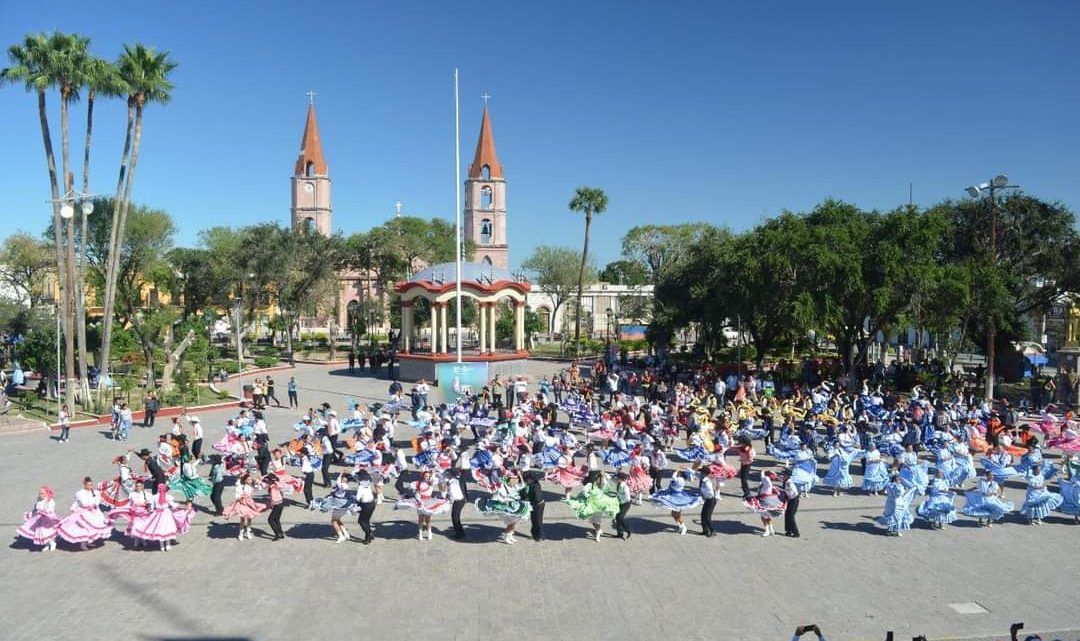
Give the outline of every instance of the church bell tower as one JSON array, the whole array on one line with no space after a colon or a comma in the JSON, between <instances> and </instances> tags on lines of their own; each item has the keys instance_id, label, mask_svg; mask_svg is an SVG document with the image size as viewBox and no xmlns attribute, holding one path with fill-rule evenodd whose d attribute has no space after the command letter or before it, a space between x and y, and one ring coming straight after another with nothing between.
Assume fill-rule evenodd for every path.
<instances>
[{"instance_id":1,"label":"church bell tower","mask_svg":"<svg viewBox=\"0 0 1080 641\"><path fill-rule=\"evenodd\" d=\"M497 157L488 109L485 103L479 137L473 162L470 166L465 184L464 224L463 231L466 238L475 244L475 261L503 268L508 268L508 240L506 234L506 186L501 165Z\"/></svg>"},{"instance_id":2,"label":"church bell tower","mask_svg":"<svg viewBox=\"0 0 1080 641\"><path fill-rule=\"evenodd\" d=\"M332 233L331 182L326 161L323 155L314 106L314 93L309 93L310 102L299 155L295 165L294 173L291 179L292 195L291 218L293 231L302 230L315 231L328 236Z\"/></svg>"}]
</instances>

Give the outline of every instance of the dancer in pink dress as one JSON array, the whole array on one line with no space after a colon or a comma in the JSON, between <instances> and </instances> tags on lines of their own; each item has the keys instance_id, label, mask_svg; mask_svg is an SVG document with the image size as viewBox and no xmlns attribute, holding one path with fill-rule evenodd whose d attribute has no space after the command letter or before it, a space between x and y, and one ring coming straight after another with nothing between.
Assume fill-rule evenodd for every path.
<instances>
[{"instance_id":1,"label":"dancer in pink dress","mask_svg":"<svg viewBox=\"0 0 1080 641\"><path fill-rule=\"evenodd\" d=\"M570 496L572 489L582 484L587 476L587 470L583 467L578 467L574 465L573 454L564 445L563 450L563 454L559 459L557 466L546 475L546 479L555 483L563 487L565 491L563 500L567 500Z\"/></svg>"},{"instance_id":2,"label":"dancer in pink dress","mask_svg":"<svg viewBox=\"0 0 1080 641\"><path fill-rule=\"evenodd\" d=\"M418 481L403 486L412 491L412 495L398 500L396 509L416 509L418 516L418 540L425 540L425 531L429 542L432 538L431 525L431 517L450 510L451 502L444 497L435 495L436 488L430 470L424 470Z\"/></svg>"},{"instance_id":3,"label":"dancer in pink dress","mask_svg":"<svg viewBox=\"0 0 1080 641\"><path fill-rule=\"evenodd\" d=\"M281 448L276 448L271 451L271 459L268 468L269 472L277 476L279 481L279 488L284 496L289 496L296 492L302 492L304 485L303 480L290 474L288 470L284 452Z\"/></svg>"},{"instance_id":4,"label":"dancer in pink dress","mask_svg":"<svg viewBox=\"0 0 1080 641\"><path fill-rule=\"evenodd\" d=\"M648 456L635 449L635 453L632 458L626 483L629 489L632 493L632 502L637 505L640 505L645 497L652 492L653 480L648 471L650 464Z\"/></svg>"},{"instance_id":5,"label":"dancer in pink dress","mask_svg":"<svg viewBox=\"0 0 1080 641\"><path fill-rule=\"evenodd\" d=\"M56 549L56 542L57 530L60 522L55 513L55 503L53 491L49 486L43 486L39 489L38 498L32 510L24 514L24 522L17 530L18 535L31 541L33 544L43 546L42 551L51 551Z\"/></svg>"},{"instance_id":6,"label":"dancer in pink dress","mask_svg":"<svg viewBox=\"0 0 1080 641\"><path fill-rule=\"evenodd\" d=\"M130 528L131 534L134 538L143 541L154 541L158 542L162 551L169 551L173 541L190 527L191 511L190 503L183 505L177 505L169 495L165 484L159 484L156 502L152 503L150 511L135 518Z\"/></svg>"},{"instance_id":7,"label":"dancer in pink dress","mask_svg":"<svg viewBox=\"0 0 1080 641\"><path fill-rule=\"evenodd\" d=\"M69 514L60 521L58 529L59 536L69 543L78 544L81 550L88 549L89 544L99 540L107 539L111 534L112 528L100 508L100 494L95 488L91 477L84 477L83 488L76 493L75 500L70 509Z\"/></svg>"},{"instance_id":8,"label":"dancer in pink dress","mask_svg":"<svg viewBox=\"0 0 1080 641\"><path fill-rule=\"evenodd\" d=\"M127 525L124 531L125 536L131 539L134 547L142 547L143 540L133 536L133 529L136 519L148 515L153 504L154 500L153 494L145 488L143 480L135 480L134 490L128 495L126 505L112 509L108 513L107 517L112 525L121 519L126 520Z\"/></svg>"},{"instance_id":9,"label":"dancer in pink dress","mask_svg":"<svg viewBox=\"0 0 1080 641\"><path fill-rule=\"evenodd\" d=\"M266 505L254 501L255 481L251 474L245 472L236 485L236 498L230 505L225 508L223 514L226 519L230 519L235 516L239 518L241 527L237 540L252 539L251 523L258 514L266 509Z\"/></svg>"}]
</instances>

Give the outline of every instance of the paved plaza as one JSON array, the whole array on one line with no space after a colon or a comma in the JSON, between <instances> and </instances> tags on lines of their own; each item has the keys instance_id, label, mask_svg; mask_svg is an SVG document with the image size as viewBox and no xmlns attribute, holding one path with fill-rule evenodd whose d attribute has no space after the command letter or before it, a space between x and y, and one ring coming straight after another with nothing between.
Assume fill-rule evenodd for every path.
<instances>
[{"instance_id":1,"label":"paved plaza","mask_svg":"<svg viewBox=\"0 0 1080 641\"><path fill-rule=\"evenodd\" d=\"M630 510L633 539L592 541L550 484L546 517L548 541L538 544L521 535L515 547L495 542L501 525L466 507L467 539L460 543L446 536L450 517L436 517L434 541L418 543L413 513L382 504L375 513L376 542L334 544L328 516L290 505L283 514L287 540L271 544L264 516L255 522L256 540L237 542L237 526L199 511L192 529L170 553L126 550L120 536L91 551L33 552L13 535L41 483L56 488L58 513L64 514L84 474L101 480L114 472L108 460L126 447L151 447L165 427L135 430L129 445L109 441L105 427L74 430L70 443L59 445L43 432L0 436L5 456L0 520L10 541L0 552L3 639L271 640L308 638L567 639L721 639L786 640L797 623L819 623L829 640L883 639L885 629L896 630L898 641L923 632L930 638L1006 638L1010 622L1024 620L1029 631L1080 630L1080 611L1075 608L1080 526L1056 516L1039 528L1010 521L985 530L966 517L939 533L920 523L902 539L888 538L872 521L885 501L882 497L811 495L799 509L803 539L760 538L759 521L737 499L738 482L729 482L715 515L720 535L710 540L694 534L678 536L667 514L642 505ZM326 401L343 408L348 399L382 401L388 382L324 367L297 367L302 408ZM268 419L273 442L291 438L296 412L271 408ZM209 443L220 437L228 411L201 415ZM531 362L530 374L554 371L558 365ZM1022 500L1022 489L1009 484L1010 500ZM279 372L279 390L290 372ZM412 435L403 425L398 438Z\"/></svg>"}]
</instances>

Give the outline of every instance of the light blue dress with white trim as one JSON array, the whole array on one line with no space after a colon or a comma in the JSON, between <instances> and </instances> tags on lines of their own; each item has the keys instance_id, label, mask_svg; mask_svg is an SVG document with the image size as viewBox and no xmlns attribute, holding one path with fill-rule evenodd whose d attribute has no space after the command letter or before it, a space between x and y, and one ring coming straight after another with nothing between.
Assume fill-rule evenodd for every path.
<instances>
[{"instance_id":1,"label":"light blue dress with white trim","mask_svg":"<svg viewBox=\"0 0 1080 641\"><path fill-rule=\"evenodd\" d=\"M1027 480L1027 490L1024 503L1018 511L1029 520L1035 520L1044 518L1063 503L1063 498L1061 494L1051 492L1047 489L1044 475L1040 474L1029 474Z\"/></svg>"},{"instance_id":2,"label":"light blue dress with white trim","mask_svg":"<svg viewBox=\"0 0 1080 641\"><path fill-rule=\"evenodd\" d=\"M866 451L865 458L865 470L863 478L862 489L868 492L879 492L884 490L887 485L889 480L889 476L886 464L882 459L880 451L874 450Z\"/></svg>"},{"instance_id":3,"label":"light blue dress with white trim","mask_svg":"<svg viewBox=\"0 0 1080 641\"><path fill-rule=\"evenodd\" d=\"M949 482L941 477L934 479L929 486L929 494L927 498L917 509L917 514L935 525L940 526L951 523L956 520L956 511L954 505L955 494L949 490Z\"/></svg>"},{"instance_id":4,"label":"light blue dress with white trim","mask_svg":"<svg viewBox=\"0 0 1080 641\"><path fill-rule=\"evenodd\" d=\"M895 533L910 529L913 519L909 508L916 491L915 487L901 480L897 482L890 482L886 488L886 501L882 515L876 519L879 524L887 528L889 532Z\"/></svg>"},{"instance_id":5,"label":"light blue dress with white trim","mask_svg":"<svg viewBox=\"0 0 1080 641\"><path fill-rule=\"evenodd\" d=\"M1062 480L1060 484L1060 490L1063 501L1056 509L1060 512L1070 515L1080 519L1080 477L1075 477L1071 480Z\"/></svg>"},{"instance_id":6,"label":"light blue dress with white trim","mask_svg":"<svg viewBox=\"0 0 1080 641\"><path fill-rule=\"evenodd\" d=\"M968 490L965 494L965 504L961 511L967 516L994 521L1000 520L1006 514L1015 510L1013 502L1003 500L998 496L1000 492L1000 486L996 481L981 479L975 489Z\"/></svg>"},{"instance_id":7,"label":"light blue dress with white trim","mask_svg":"<svg viewBox=\"0 0 1080 641\"><path fill-rule=\"evenodd\" d=\"M902 464L900 471L900 475L902 479L916 489L917 493L921 495L926 493L926 490L929 483L929 466L927 462L917 463L917 457L914 453L906 452L899 457Z\"/></svg>"},{"instance_id":8,"label":"light blue dress with white trim","mask_svg":"<svg viewBox=\"0 0 1080 641\"><path fill-rule=\"evenodd\" d=\"M801 450L796 458L791 473L791 480L800 493L807 493L818 483L817 468L817 463L814 458L813 453L809 450Z\"/></svg>"},{"instance_id":9,"label":"light blue dress with white trim","mask_svg":"<svg viewBox=\"0 0 1080 641\"><path fill-rule=\"evenodd\" d=\"M820 482L821 486L843 489L849 488L853 485L853 481L849 471L849 467L853 454L848 452L854 452L837 447L829 451L830 463L829 469Z\"/></svg>"}]
</instances>

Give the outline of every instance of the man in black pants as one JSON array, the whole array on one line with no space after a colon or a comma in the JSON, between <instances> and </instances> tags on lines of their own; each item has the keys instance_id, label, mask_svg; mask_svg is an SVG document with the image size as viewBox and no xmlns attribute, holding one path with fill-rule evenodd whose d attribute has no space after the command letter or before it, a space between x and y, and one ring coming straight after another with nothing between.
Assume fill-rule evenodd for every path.
<instances>
[{"instance_id":1,"label":"man in black pants","mask_svg":"<svg viewBox=\"0 0 1080 641\"><path fill-rule=\"evenodd\" d=\"M358 524L364 532L364 537L360 542L366 545L371 543L374 538L371 527L371 519L375 510L376 504L370 474L366 471L360 471L357 475L358 486L357 491L357 499L360 505L358 520Z\"/></svg>"},{"instance_id":2,"label":"man in black pants","mask_svg":"<svg viewBox=\"0 0 1080 641\"><path fill-rule=\"evenodd\" d=\"M531 527L530 535L535 542L539 542L544 540L543 533L543 521L545 506L545 500L543 495L543 491L536 473L531 473L527 476L525 492L531 507L530 517Z\"/></svg>"},{"instance_id":3,"label":"man in black pants","mask_svg":"<svg viewBox=\"0 0 1080 641\"><path fill-rule=\"evenodd\" d=\"M800 538L800 533L796 521L796 514L798 510L800 498L800 493L794 482L790 479L790 470L785 470L784 475L784 483L783 490L787 498L787 505L784 516L785 528L785 535L794 538Z\"/></svg>"},{"instance_id":4,"label":"man in black pants","mask_svg":"<svg viewBox=\"0 0 1080 641\"><path fill-rule=\"evenodd\" d=\"M210 495L210 499L215 508L214 515L219 516L223 514L222 494L224 487L225 472L221 455L217 454L207 456L211 466L209 473L208 479L212 485L212 490Z\"/></svg>"},{"instance_id":5,"label":"man in black pants","mask_svg":"<svg viewBox=\"0 0 1080 641\"><path fill-rule=\"evenodd\" d=\"M702 534L710 539L716 534L712 527L711 520L717 501L715 484L709 473L709 467L704 467L698 470L700 477L700 490L703 501L700 518L702 529Z\"/></svg>"},{"instance_id":6,"label":"man in black pants","mask_svg":"<svg viewBox=\"0 0 1080 641\"><path fill-rule=\"evenodd\" d=\"M334 451L331 439L324 430L320 430L321 434L322 460L321 471L323 482L323 486L329 488L331 485L331 473L330 468L334 458Z\"/></svg>"},{"instance_id":7,"label":"man in black pants","mask_svg":"<svg viewBox=\"0 0 1080 641\"><path fill-rule=\"evenodd\" d=\"M454 533L453 538L458 539L464 539L466 535L464 528L461 522L461 513L467 501L466 490L464 485L461 481L461 475L459 469L451 469L449 472L448 491L448 497L452 504L451 517Z\"/></svg>"},{"instance_id":8,"label":"man in black pants","mask_svg":"<svg viewBox=\"0 0 1080 641\"><path fill-rule=\"evenodd\" d=\"M631 491L627 483L629 476L622 471L617 474L616 496L619 503L619 510L615 517L616 536L621 539L627 539L631 538L632 533L625 519L632 503Z\"/></svg>"},{"instance_id":9,"label":"man in black pants","mask_svg":"<svg viewBox=\"0 0 1080 641\"><path fill-rule=\"evenodd\" d=\"M269 406L269 401L273 400L276 406L280 408L281 404L275 393L275 383L272 376L267 375L265 386L266 394L266 402Z\"/></svg>"}]
</instances>

